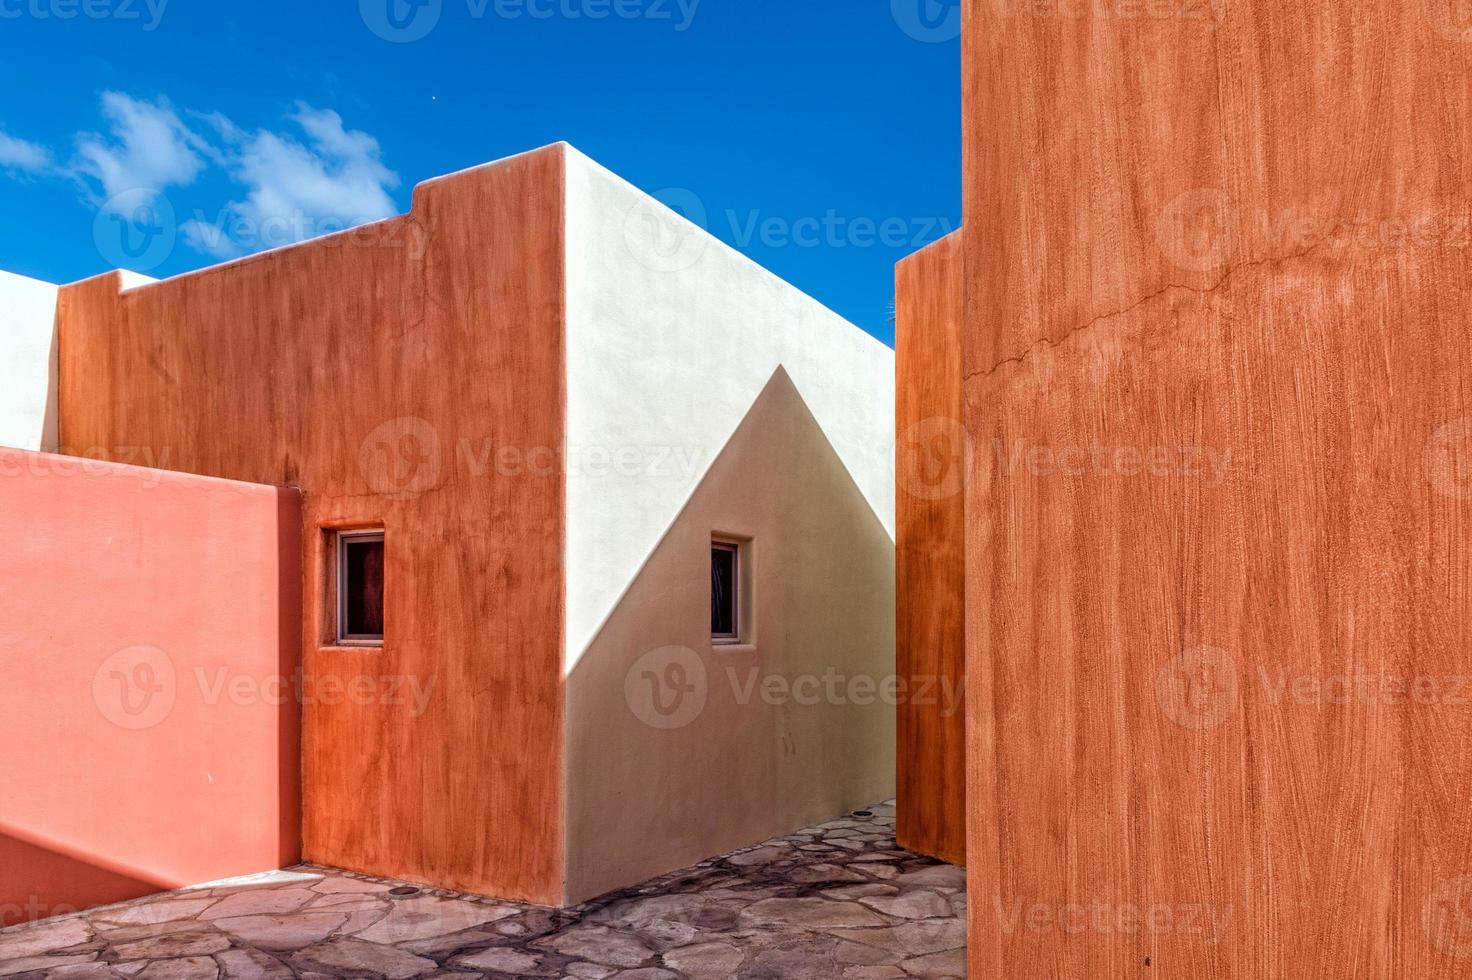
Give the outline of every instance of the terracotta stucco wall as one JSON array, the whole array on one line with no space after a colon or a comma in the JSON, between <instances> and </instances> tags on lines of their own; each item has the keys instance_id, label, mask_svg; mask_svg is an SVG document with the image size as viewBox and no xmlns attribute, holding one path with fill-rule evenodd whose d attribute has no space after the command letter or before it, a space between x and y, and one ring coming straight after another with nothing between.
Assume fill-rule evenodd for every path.
<instances>
[{"instance_id":1,"label":"terracotta stucco wall","mask_svg":"<svg viewBox=\"0 0 1472 980\"><path fill-rule=\"evenodd\" d=\"M362 678L354 696L309 699L304 712L304 849L309 860L510 898L556 903L562 894L562 855L563 405L563 149L553 147L418 186L411 215L122 293L115 275L64 288L60 301L62 444L98 452L143 445L173 469L303 488L305 504L307 678ZM386 639L382 651L334 648L323 611L327 529L376 525L386 530Z\"/></svg>"},{"instance_id":2,"label":"terracotta stucco wall","mask_svg":"<svg viewBox=\"0 0 1472 980\"><path fill-rule=\"evenodd\" d=\"M298 492L28 452L0 449L0 665L12 681L0 686L0 711L6 735L0 762L0 926L145 895L160 890L273 869L299 860L299 708L292 688L299 657L300 577L300 501Z\"/></svg>"},{"instance_id":3,"label":"terracotta stucco wall","mask_svg":"<svg viewBox=\"0 0 1472 980\"><path fill-rule=\"evenodd\" d=\"M963 512L966 457L971 448L961 418L962 234L956 232L898 264L896 275L896 582L897 663L899 676L906 677L913 695L899 704L897 837L903 847L960 864L965 863L965 796L964 629L965 607Z\"/></svg>"},{"instance_id":4,"label":"terracotta stucco wall","mask_svg":"<svg viewBox=\"0 0 1472 980\"><path fill-rule=\"evenodd\" d=\"M1399 0L1011 6L970 0L965 43L966 253L965 418L977 442L1006 450L974 454L967 494L971 976L1033 978L1213 977L1222 980L1466 977L1472 959L1472 716L1464 680L1472 673L1472 467L1469 214L1472 49L1450 4Z\"/></svg>"}]
</instances>

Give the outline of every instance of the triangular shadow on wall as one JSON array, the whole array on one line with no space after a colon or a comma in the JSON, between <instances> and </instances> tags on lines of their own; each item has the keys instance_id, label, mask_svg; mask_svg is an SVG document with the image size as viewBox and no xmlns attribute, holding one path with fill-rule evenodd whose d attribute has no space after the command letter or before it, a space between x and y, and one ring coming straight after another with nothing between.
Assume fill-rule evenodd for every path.
<instances>
[{"instance_id":1,"label":"triangular shadow on wall","mask_svg":"<svg viewBox=\"0 0 1472 980\"><path fill-rule=\"evenodd\" d=\"M569 674L566 683L567 899L576 902L889 798L894 791L894 706L847 697L765 699L759 686L772 676L786 683L830 673L880 682L894 673L894 549L892 540L785 370L777 369ZM745 600L749 617L740 646L713 646L710 633L710 546L714 537L744 540ZM652 698L694 698L672 717L652 709ZM663 679L702 691L657 690Z\"/></svg>"}]
</instances>

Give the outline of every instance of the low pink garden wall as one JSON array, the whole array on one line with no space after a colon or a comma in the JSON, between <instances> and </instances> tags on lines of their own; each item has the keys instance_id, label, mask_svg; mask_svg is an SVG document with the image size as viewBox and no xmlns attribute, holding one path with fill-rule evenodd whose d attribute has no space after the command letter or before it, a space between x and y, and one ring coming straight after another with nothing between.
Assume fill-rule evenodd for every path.
<instances>
[{"instance_id":1,"label":"low pink garden wall","mask_svg":"<svg viewBox=\"0 0 1472 980\"><path fill-rule=\"evenodd\" d=\"M0 926L135 897L151 892L281 867L299 858L299 706L295 688L301 630L300 499L296 491L0 448L0 668L8 682L0 685Z\"/></svg>"}]
</instances>

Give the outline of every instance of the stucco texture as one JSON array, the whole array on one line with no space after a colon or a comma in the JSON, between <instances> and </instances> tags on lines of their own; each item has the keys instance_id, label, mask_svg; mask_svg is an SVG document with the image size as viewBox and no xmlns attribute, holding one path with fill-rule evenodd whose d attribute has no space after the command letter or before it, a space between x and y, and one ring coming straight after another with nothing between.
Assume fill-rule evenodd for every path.
<instances>
[{"instance_id":1,"label":"stucco texture","mask_svg":"<svg viewBox=\"0 0 1472 980\"><path fill-rule=\"evenodd\" d=\"M1340 980L1348 977L1465 978L1472 953L1472 818L1468 678L1472 673L1472 539L1469 534L1472 356L1469 346L1472 51L1444 3L1236 0L1181 17L1031 17L975 0L966 3L966 323L963 339L965 421L977 443L966 489L970 975L1025 980L1196 977L1218 980Z\"/></svg>"},{"instance_id":2,"label":"stucco texture","mask_svg":"<svg viewBox=\"0 0 1472 980\"><path fill-rule=\"evenodd\" d=\"M303 489L307 602L300 622L307 678L359 678L362 693L303 705L304 854L316 862L508 898L556 904L562 893L561 667L563 486L556 463L562 452L563 357L562 148L554 146L417 186L410 215L134 289L112 274L64 288L60 301L62 439L68 446L145 447L168 468ZM385 531L385 643L378 649L338 647L329 606L334 531L368 527Z\"/></svg>"}]
</instances>

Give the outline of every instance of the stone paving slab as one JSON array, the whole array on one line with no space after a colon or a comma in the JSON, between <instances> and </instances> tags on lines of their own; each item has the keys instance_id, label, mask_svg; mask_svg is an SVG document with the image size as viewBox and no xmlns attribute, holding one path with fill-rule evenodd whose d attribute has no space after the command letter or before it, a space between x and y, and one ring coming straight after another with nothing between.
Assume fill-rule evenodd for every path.
<instances>
[{"instance_id":1,"label":"stone paving slab","mask_svg":"<svg viewBox=\"0 0 1472 980\"><path fill-rule=\"evenodd\" d=\"M894 807L887 805L762 843L569 910L542 909L420 886L404 897L390 894L405 884L310 865L221 885L182 890L0 932L0 978L19 980L316 980L333 977L403 980L542 978L549 980L946 980L965 977L965 886L963 870L903 851L894 844Z\"/></svg>"}]
</instances>

